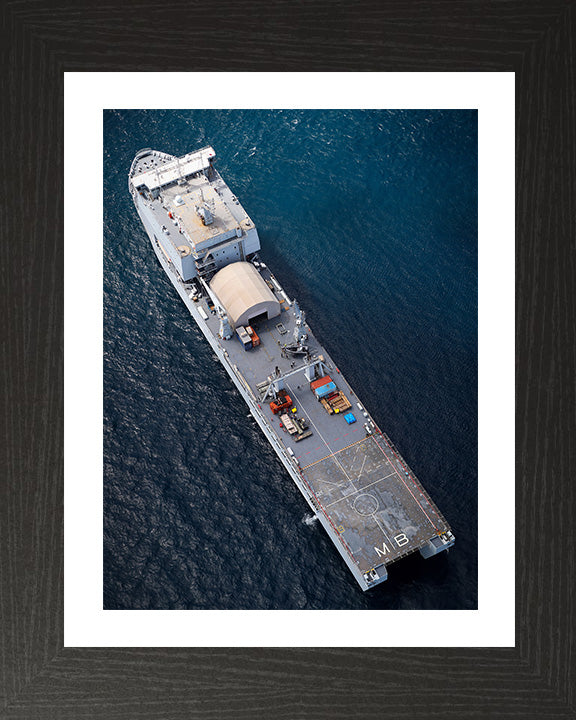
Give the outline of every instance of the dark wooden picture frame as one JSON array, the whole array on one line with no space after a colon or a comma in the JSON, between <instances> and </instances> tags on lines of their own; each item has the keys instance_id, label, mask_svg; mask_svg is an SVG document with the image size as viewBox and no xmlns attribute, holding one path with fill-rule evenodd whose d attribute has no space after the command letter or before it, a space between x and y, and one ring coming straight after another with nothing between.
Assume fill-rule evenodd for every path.
<instances>
[{"instance_id":1,"label":"dark wooden picture frame","mask_svg":"<svg viewBox=\"0 0 576 720\"><path fill-rule=\"evenodd\" d=\"M249 7L187 4L100 5L66 0L56 7L38 2L5 2L2 7L2 72L0 197L2 278L1 349L2 372L0 456L0 718L108 719L275 718L565 718L576 717L576 668L573 621L574 484L570 472L575 419L574 261L576 9L570 1L447 2L307 5L255 2ZM516 75L517 148L516 329L517 369L517 623L515 648L313 649L63 648L63 87L65 71L140 71L514 71Z\"/></svg>"}]
</instances>

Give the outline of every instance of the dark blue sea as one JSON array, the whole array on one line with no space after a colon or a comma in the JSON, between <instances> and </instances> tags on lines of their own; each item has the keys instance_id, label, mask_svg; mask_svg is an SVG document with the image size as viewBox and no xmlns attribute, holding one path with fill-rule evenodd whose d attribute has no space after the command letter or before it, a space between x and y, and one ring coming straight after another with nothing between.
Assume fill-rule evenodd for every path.
<instances>
[{"instance_id":1,"label":"dark blue sea","mask_svg":"<svg viewBox=\"0 0 576 720\"><path fill-rule=\"evenodd\" d=\"M223 111L109 111L104 115L104 608L115 609L477 609L477 113L473 111ZM259 228L262 255L291 297L297 298L315 332L382 429L388 433L453 528L458 544L449 552L425 561L416 553L389 567L389 580L373 590L363 593L274 453L158 263L127 191L127 175L135 152L145 146L181 156L209 143L217 150L217 168Z\"/></svg>"}]
</instances>

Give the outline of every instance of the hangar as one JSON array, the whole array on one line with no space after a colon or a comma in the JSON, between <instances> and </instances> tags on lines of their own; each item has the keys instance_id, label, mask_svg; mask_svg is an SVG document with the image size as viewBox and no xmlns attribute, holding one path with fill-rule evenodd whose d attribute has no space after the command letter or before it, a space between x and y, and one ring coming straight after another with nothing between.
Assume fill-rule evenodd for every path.
<instances>
[{"instance_id":1,"label":"hangar","mask_svg":"<svg viewBox=\"0 0 576 720\"><path fill-rule=\"evenodd\" d=\"M281 311L280 303L254 266L247 262L236 262L228 265L217 272L210 283L210 287L219 300L226 312L230 323L234 328L249 324L260 317L270 319L280 315Z\"/></svg>"}]
</instances>

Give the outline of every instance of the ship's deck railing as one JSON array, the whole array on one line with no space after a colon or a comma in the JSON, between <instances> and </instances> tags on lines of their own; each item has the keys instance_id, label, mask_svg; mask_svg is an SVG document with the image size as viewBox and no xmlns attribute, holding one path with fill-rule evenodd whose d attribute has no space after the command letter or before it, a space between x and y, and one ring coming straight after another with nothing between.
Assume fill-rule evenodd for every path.
<instances>
[{"instance_id":1,"label":"ship's deck railing","mask_svg":"<svg viewBox=\"0 0 576 720\"><path fill-rule=\"evenodd\" d=\"M142 157L153 152L152 148L143 148L136 153L132 162L129 173L129 179L134 175L134 171L137 163Z\"/></svg>"},{"instance_id":2,"label":"ship's deck railing","mask_svg":"<svg viewBox=\"0 0 576 720\"><path fill-rule=\"evenodd\" d=\"M175 157L171 155L157 151L151 148L143 148L136 153L132 162L129 173L129 180L134 176L134 172L137 164L139 160L149 154L151 154L159 158L163 159L167 161L171 161L175 159Z\"/></svg>"}]
</instances>

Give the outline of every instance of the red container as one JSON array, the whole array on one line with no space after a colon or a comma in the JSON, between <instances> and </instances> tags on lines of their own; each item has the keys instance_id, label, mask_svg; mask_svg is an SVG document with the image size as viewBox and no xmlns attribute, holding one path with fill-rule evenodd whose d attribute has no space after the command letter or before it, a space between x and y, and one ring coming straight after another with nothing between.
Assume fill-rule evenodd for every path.
<instances>
[{"instance_id":1,"label":"red container","mask_svg":"<svg viewBox=\"0 0 576 720\"><path fill-rule=\"evenodd\" d=\"M310 385L311 390L315 391L314 390L330 382L332 382L332 380L330 376L327 375L311 382Z\"/></svg>"},{"instance_id":2,"label":"red container","mask_svg":"<svg viewBox=\"0 0 576 720\"><path fill-rule=\"evenodd\" d=\"M256 347L260 345L260 338L251 326L246 326L246 329L252 341L252 347Z\"/></svg>"}]
</instances>

